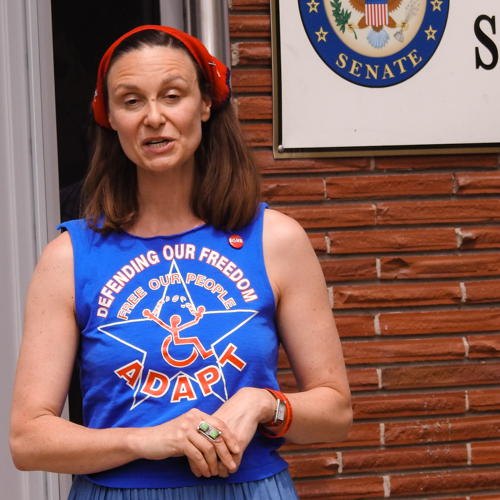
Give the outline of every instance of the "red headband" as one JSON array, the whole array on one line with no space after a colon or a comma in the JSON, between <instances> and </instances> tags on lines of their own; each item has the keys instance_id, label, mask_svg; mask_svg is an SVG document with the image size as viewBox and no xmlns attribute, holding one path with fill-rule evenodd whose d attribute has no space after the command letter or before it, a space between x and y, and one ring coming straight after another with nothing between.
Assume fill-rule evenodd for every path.
<instances>
[{"instance_id":1,"label":"red headband","mask_svg":"<svg viewBox=\"0 0 500 500\"><path fill-rule=\"evenodd\" d=\"M106 52L101 61L99 66L97 84L93 102L93 106L95 121L103 127L111 129L106 110L106 104L104 100L103 87L103 79L108 69L109 63L114 51L121 42L130 36L138 32L146 30L155 30L164 32L174 37L183 43L198 63L209 83L212 91L212 109L215 110L225 104L231 96L230 78L230 70L220 61L211 55L203 44L197 39L188 34L173 28L162 26L150 25L146 25L135 28L118 39Z\"/></svg>"}]
</instances>

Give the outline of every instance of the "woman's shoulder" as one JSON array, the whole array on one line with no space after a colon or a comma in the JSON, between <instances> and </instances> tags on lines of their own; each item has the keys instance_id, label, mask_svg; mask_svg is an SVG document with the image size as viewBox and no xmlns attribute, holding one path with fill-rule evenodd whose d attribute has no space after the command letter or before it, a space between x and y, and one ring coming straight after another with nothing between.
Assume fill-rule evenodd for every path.
<instances>
[{"instance_id":1,"label":"woman's shoulder","mask_svg":"<svg viewBox=\"0 0 500 500\"><path fill-rule=\"evenodd\" d=\"M73 248L71 238L69 232L65 231L48 243L42 252L39 260L39 264L48 264L53 263L62 265L73 259Z\"/></svg>"},{"instance_id":2,"label":"woman's shoulder","mask_svg":"<svg viewBox=\"0 0 500 500\"><path fill-rule=\"evenodd\" d=\"M290 269L299 267L303 268L312 265L317 265L317 259L308 236L300 224L292 218L275 210L266 210L264 217L263 244L264 254L266 266L272 275L276 271L284 277L290 275Z\"/></svg>"},{"instance_id":3,"label":"woman's shoulder","mask_svg":"<svg viewBox=\"0 0 500 500\"><path fill-rule=\"evenodd\" d=\"M73 262L73 250L70 236L66 231L47 244L42 252L35 269L31 283L30 288L41 293L45 293L50 289L50 296L60 299L73 296L73 277L74 273Z\"/></svg>"},{"instance_id":4,"label":"woman's shoulder","mask_svg":"<svg viewBox=\"0 0 500 500\"><path fill-rule=\"evenodd\" d=\"M266 267L271 284L279 301L291 292L296 293L295 289L298 282L311 291L322 279L322 272L317 257L306 232L296 220L278 211L272 210L266 210L264 222L263 241L264 256Z\"/></svg>"},{"instance_id":5,"label":"woman's shoulder","mask_svg":"<svg viewBox=\"0 0 500 500\"><path fill-rule=\"evenodd\" d=\"M287 247L293 243L294 246L307 243L309 245L309 239L306 233L300 224L294 219L276 210L270 209L266 209L264 215L264 242L274 246Z\"/></svg>"}]
</instances>

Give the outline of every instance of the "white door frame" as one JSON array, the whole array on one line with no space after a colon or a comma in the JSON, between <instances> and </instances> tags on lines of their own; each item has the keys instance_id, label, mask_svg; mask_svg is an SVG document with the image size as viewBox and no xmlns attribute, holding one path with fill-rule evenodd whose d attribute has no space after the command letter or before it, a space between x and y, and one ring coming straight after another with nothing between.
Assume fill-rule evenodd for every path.
<instances>
[{"instance_id":1,"label":"white door frame","mask_svg":"<svg viewBox=\"0 0 500 500\"><path fill-rule=\"evenodd\" d=\"M0 309L2 348L0 352L0 395L3 403L0 407L0 483L2 487L2 497L23 500L62 500L66 499L71 476L36 472L20 472L13 467L8 446L8 430L14 373L21 338L25 296L34 267L43 247L57 234L55 227L59 220L59 202L51 19L50 0L0 0L0 173L0 226L1 230L0 253Z\"/></svg>"}]
</instances>

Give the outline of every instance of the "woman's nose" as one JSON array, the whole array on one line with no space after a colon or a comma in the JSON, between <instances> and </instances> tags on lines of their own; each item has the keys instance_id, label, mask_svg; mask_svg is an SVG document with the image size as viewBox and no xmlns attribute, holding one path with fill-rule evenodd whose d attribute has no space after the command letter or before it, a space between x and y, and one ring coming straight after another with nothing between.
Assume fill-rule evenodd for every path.
<instances>
[{"instance_id":1,"label":"woman's nose","mask_svg":"<svg viewBox=\"0 0 500 500\"><path fill-rule=\"evenodd\" d=\"M146 113L144 121L145 125L157 128L162 125L166 122L166 117L164 113L164 109L156 99L151 99L146 107Z\"/></svg>"}]
</instances>

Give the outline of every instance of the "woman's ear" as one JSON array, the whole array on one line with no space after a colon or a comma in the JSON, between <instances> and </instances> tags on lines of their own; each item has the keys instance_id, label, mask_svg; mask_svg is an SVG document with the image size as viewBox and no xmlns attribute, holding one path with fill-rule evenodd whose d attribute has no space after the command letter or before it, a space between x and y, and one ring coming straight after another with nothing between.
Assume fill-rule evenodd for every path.
<instances>
[{"instance_id":1,"label":"woman's ear","mask_svg":"<svg viewBox=\"0 0 500 500\"><path fill-rule=\"evenodd\" d=\"M112 116L110 112L108 111L107 113L108 121L112 129L116 131L114 124L114 121Z\"/></svg>"},{"instance_id":2,"label":"woman's ear","mask_svg":"<svg viewBox=\"0 0 500 500\"><path fill-rule=\"evenodd\" d=\"M211 115L212 98L211 100L210 96L206 95L207 96L202 96L202 100L201 121L203 122L207 122Z\"/></svg>"}]
</instances>

